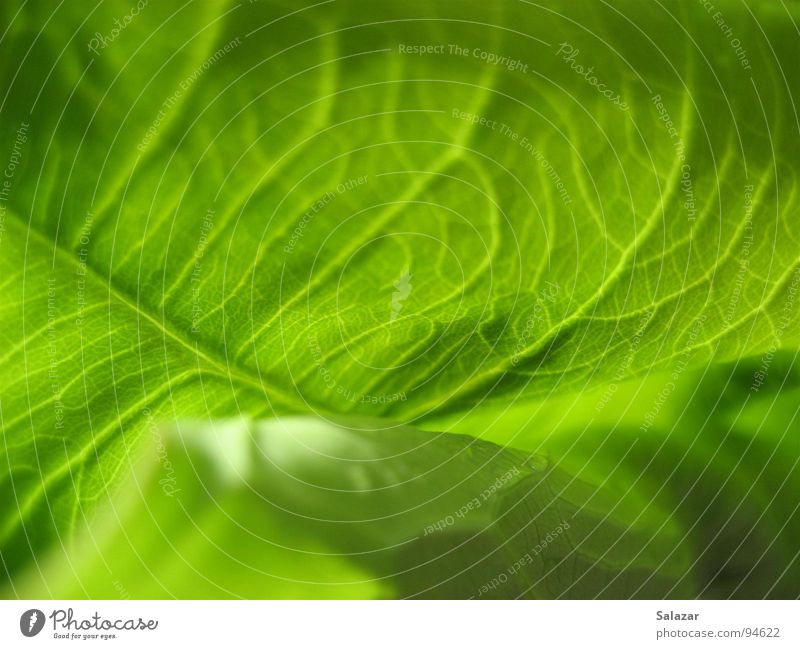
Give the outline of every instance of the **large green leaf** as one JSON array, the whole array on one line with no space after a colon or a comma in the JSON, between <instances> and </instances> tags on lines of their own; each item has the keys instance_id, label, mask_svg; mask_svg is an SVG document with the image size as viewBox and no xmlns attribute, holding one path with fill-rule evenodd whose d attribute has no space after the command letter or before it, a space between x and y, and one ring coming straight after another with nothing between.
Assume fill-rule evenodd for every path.
<instances>
[{"instance_id":1,"label":"large green leaf","mask_svg":"<svg viewBox=\"0 0 800 649\"><path fill-rule=\"evenodd\" d=\"M143 437L161 420L252 418L315 412L389 418L411 423L493 401L502 404L583 388L658 368L679 368L797 345L798 321L797 161L797 5L719 0L725 29L701 3L450 1L211 4L148 4L135 16L122 0L96 6L4 3L2 9L0 140L8 157L0 210L0 277L3 285L0 411L2 429L0 547L5 571L12 576L44 547L64 542L86 511L131 464ZM407 45L444 46L440 52L411 53ZM610 102L591 77L625 101ZM731 33L747 55L739 61Z\"/></svg>"}]
</instances>

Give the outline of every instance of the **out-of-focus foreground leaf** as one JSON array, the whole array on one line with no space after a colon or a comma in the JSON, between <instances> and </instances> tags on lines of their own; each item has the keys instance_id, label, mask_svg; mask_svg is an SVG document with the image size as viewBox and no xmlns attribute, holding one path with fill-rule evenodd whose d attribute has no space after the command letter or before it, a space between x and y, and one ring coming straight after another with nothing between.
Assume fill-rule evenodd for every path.
<instances>
[{"instance_id":1,"label":"out-of-focus foreground leaf","mask_svg":"<svg viewBox=\"0 0 800 649\"><path fill-rule=\"evenodd\" d=\"M606 413L582 433L573 426L585 421L599 395L586 395L570 407L576 414L551 436L521 424L522 411L506 415L486 436L500 438L499 429L516 419L518 450L463 435L432 433L404 427L376 431L368 422L346 426L303 417L268 422L226 421L212 425L187 423L157 440L137 481L126 488L127 498L114 497L101 525L89 523L74 547L57 552L41 574L31 573L18 594L24 596L48 583L72 596L117 597L121 588L132 596L389 597L744 597L797 597L800 572L796 539L799 532L800 438L796 416L800 399L800 375L788 356L780 356L764 389L749 398L754 365L723 367L687 377L687 383L661 411L658 424L645 437L639 428L667 380L663 375L622 385L616 398L640 406L624 413ZM537 414L544 422L566 411L563 402ZM708 404L719 402L721 414L708 416ZM77 557L76 565L65 568L65 556Z\"/></svg>"}]
</instances>

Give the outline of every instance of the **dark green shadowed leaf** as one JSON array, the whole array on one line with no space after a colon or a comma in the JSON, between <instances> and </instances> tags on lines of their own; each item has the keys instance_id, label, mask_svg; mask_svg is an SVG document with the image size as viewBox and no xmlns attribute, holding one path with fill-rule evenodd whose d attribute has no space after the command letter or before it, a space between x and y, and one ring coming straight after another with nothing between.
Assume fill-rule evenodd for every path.
<instances>
[{"instance_id":1,"label":"dark green shadowed leaf","mask_svg":"<svg viewBox=\"0 0 800 649\"><path fill-rule=\"evenodd\" d=\"M506 411L487 409L456 422L442 420L432 425L460 432L482 430L483 439L537 453L546 448L556 464L578 480L604 484L617 506L636 513L640 520L660 521L651 532L658 535L661 524L683 529L670 561L688 552L692 565L678 586L693 588L697 596L711 598L795 598L800 596L800 554L797 542L800 532L800 376L796 353L767 354L760 358L712 366L700 372L686 372L674 386L672 375L654 374L648 378L555 399L535 407L522 406ZM629 596L642 595L634 588ZM678 588L667 595L675 598Z\"/></svg>"}]
</instances>

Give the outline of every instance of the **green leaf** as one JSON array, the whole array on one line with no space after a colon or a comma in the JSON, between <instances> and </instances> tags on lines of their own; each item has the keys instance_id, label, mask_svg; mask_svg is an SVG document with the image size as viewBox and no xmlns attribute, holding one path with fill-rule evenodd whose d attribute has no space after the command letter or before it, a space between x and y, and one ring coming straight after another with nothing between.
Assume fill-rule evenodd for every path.
<instances>
[{"instance_id":1,"label":"green leaf","mask_svg":"<svg viewBox=\"0 0 800 649\"><path fill-rule=\"evenodd\" d=\"M81 516L76 537L13 583L13 595L24 598L53 591L68 597L308 597L618 597L795 597L800 570L795 539L800 531L800 510L794 497L800 487L800 438L797 421L800 374L791 355L777 356L762 390L750 391L758 360L689 374L683 387L664 403L656 424L643 436L640 430L669 377L662 374L620 385L614 396L630 407L597 412L598 393L503 414L496 412L485 436L498 438L501 430L516 431L516 444L536 451L515 450L462 435L422 432L403 426L381 429L382 422L327 422L307 417L255 422L239 419L208 423L184 422L171 430L155 429L133 477L107 496L96 517ZM458 423L474 431L484 424L470 415ZM523 418L546 422L547 434ZM587 427L591 412L598 417Z\"/></svg>"},{"instance_id":2,"label":"green leaf","mask_svg":"<svg viewBox=\"0 0 800 649\"><path fill-rule=\"evenodd\" d=\"M800 376L796 352L709 366L698 372L688 372L674 388L671 374L655 374L645 379L606 386L580 394L569 395L534 406L521 406L504 411L488 409L463 417L441 420L432 425L455 432L481 431L483 439L537 453L546 448L554 463L577 480L602 485L618 508L636 513L634 520L658 520L651 533L658 534L661 523L683 530L674 555L692 557L683 583L699 597L724 598L795 598L800 577L800 557L795 540L800 532L800 506L795 495L800 489ZM759 379L767 367L768 377L763 383ZM676 590L665 595L676 598Z\"/></svg>"},{"instance_id":3,"label":"green leaf","mask_svg":"<svg viewBox=\"0 0 800 649\"><path fill-rule=\"evenodd\" d=\"M684 368L797 346L800 327L797 215L797 7L764 2L715 2L746 55L746 67L727 32L700 3L656 4L627 0L611 4L450 1L204 4L171 7L151 2L117 29L132 7L121 0L96 7L4 4L0 12L0 141L8 159L0 203L0 279L3 289L0 359L0 487L0 558L9 581L47 547L63 545L87 512L130 467L158 421L253 419L312 413L376 417L413 424L491 402L498 408L662 369ZM600 93L599 83L623 101L616 103ZM415 54L405 46L443 47Z\"/></svg>"},{"instance_id":4,"label":"green leaf","mask_svg":"<svg viewBox=\"0 0 800 649\"><path fill-rule=\"evenodd\" d=\"M363 582L375 593L400 597L589 597L622 598L635 590L640 596L659 597L670 591L688 596L693 591L683 584L690 558L673 552L683 530L663 523L653 508L645 519L615 505L601 485L579 482L541 456L525 455L464 436L425 433L403 425L381 430L379 422L332 423L313 418L299 417L255 422L232 420L207 425L185 422L152 447L147 478L135 482L151 486L125 500L139 503L122 518L88 526L99 549L77 553L82 560L75 572L61 570L61 579L90 588L89 596L101 597L118 581L133 595L195 597L198 592L227 596L303 593L301 581L313 581L316 590L305 590L305 596L343 596ZM162 577L163 565L188 564L179 581L171 575L169 591L150 580L120 574L99 559L113 549L115 567L121 555L132 555L128 563ZM152 559L154 537L167 553ZM344 572L337 562L361 568L356 574ZM59 573L54 569L47 579L58 583ZM203 577L183 575L193 568ZM317 570L310 579L309 560Z\"/></svg>"}]
</instances>

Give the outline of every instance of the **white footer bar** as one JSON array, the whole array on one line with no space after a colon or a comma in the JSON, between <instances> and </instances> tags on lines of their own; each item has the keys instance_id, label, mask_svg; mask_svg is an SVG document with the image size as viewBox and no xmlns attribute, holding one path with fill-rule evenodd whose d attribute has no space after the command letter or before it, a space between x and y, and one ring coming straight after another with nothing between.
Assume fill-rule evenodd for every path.
<instances>
[{"instance_id":1,"label":"white footer bar","mask_svg":"<svg viewBox=\"0 0 800 649\"><path fill-rule=\"evenodd\" d=\"M793 601L669 601L636 601L632 602L578 601L413 602L409 601L126 601L0 601L0 647L93 646L154 648L184 646L189 642L200 642L201 646L250 647L344 647L350 648L463 647L505 647L568 646L659 647L682 646L800 647L800 603Z\"/></svg>"}]
</instances>

